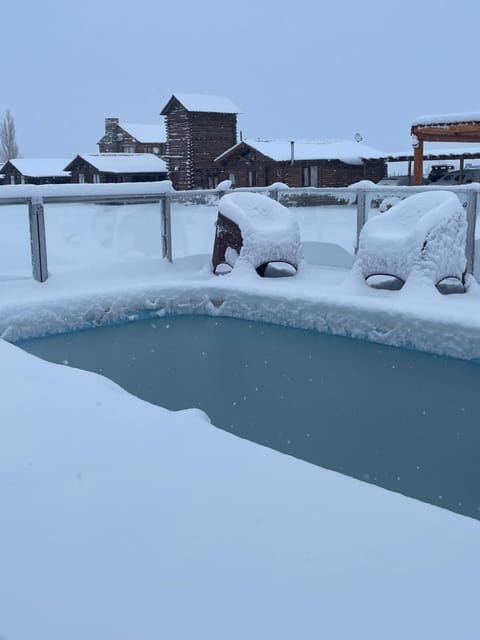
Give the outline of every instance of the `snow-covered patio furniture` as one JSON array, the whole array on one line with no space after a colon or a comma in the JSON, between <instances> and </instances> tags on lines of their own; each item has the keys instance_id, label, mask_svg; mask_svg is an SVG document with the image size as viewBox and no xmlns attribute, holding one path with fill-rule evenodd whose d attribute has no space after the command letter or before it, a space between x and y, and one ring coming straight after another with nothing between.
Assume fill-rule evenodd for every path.
<instances>
[{"instance_id":1,"label":"snow-covered patio furniture","mask_svg":"<svg viewBox=\"0 0 480 640\"><path fill-rule=\"evenodd\" d=\"M214 273L219 265L225 264L231 267L242 263L247 263L254 267L259 275L263 276L268 263L279 262L286 263L297 269L301 256L300 234L298 224L292 212L274 200L264 195L246 192L226 194L219 202L219 206L212 262Z\"/></svg>"},{"instance_id":2,"label":"snow-covered patio furniture","mask_svg":"<svg viewBox=\"0 0 480 640\"><path fill-rule=\"evenodd\" d=\"M465 249L466 231L466 216L460 201L454 193L443 191L433 191L412 195L394 206L387 211L368 220L360 234L357 263L355 267L366 279L374 275L390 275L404 282L412 278L430 282L436 285L444 279L452 277L463 281L466 267Z\"/></svg>"}]
</instances>

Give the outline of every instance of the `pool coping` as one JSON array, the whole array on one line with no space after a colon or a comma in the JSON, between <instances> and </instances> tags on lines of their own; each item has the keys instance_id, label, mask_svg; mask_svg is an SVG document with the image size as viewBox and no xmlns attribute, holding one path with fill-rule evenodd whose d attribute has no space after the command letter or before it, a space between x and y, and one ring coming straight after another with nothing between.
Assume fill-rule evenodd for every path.
<instances>
[{"instance_id":1,"label":"pool coping","mask_svg":"<svg viewBox=\"0 0 480 640\"><path fill-rule=\"evenodd\" d=\"M237 278L230 275L218 277L187 273L177 279L145 283L148 279L126 284L110 282L93 290L67 291L61 287L55 290L36 291L34 296L10 301L4 298L0 305L0 334L6 341L15 342L25 339L166 315L192 315L199 314L240 318L252 321L259 321L370 341L376 343L421 351L468 360L480 360L480 288L475 282L468 293L444 296L432 291L411 295L391 291L359 290L342 284L322 286L315 279L315 270L307 270L301 278L262 279L255 276Z\"/></svg>"}]
</instances>

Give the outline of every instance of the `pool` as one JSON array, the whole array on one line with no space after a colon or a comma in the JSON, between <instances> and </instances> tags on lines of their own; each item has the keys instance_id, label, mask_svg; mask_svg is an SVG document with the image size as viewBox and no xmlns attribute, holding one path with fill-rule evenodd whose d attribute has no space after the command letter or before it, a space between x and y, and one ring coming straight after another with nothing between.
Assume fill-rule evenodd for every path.
<instances>
[{"instance_id":1,"label":"pool","mask_svg":"<svg viewBox=\"0 0 480 640\"><path fill-rule=\"evenodd\" d=\"M140 398L173 410L195 407L205 410L216 426L245 438L315 464L480 520L480 466L477 459L480 448L480 366L469 362L298 329L229 318L201 316L174 316L137 321L19 342L20 347L43 358L103 374Z\"/></svg>"}]
</instances>

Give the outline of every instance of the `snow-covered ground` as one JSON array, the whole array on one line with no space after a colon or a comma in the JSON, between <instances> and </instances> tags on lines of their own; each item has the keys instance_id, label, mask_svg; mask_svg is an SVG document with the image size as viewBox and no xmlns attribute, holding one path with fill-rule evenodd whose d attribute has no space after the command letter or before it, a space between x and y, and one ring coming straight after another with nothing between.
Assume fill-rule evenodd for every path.
<instances>
[{"instance_id":1,"label":"snow-covered ground","mask_svg":"<svg viewBox=\"0 0 480 640\"><path fill-rule=\"evenodd\" d=\"M479 638L478 597L480 590L480 523L301 462L219 431L198 410L173 413L138 400L102 377L40 361L3 340L0 344L2 399L0 406L0 502L2 509L0 556L0 634L5 640L105 638L150 640L200 638L208 640L318 638ZM284 323L468 358L480 358L480 290L474 281L465 295L442 296L433 288L392 291L369 289L348 277L355 237L356 209L333 207L298 212L302 240L319 244L305 246L311 260L294 277L260 279L253 270L242 269L221 277L212 276L209 266L217 207L175 206L172 210L174 261L171 265L160 259L160 216L156 208L114 210L108 207L62 207L46 210L50 277L43 285L30 279L26 211L11 218L1 207L0 240L0 331L8 340L120 320L132 320L141 313L217 313Z\"/></svg>"}]
</instances>

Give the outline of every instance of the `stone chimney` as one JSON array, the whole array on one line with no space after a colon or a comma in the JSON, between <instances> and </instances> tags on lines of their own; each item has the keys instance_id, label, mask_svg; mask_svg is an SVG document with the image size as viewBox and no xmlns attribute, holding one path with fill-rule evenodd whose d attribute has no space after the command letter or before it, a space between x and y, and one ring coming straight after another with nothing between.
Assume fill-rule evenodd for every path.
<instances>
[{"instance_id":1,"label":"stone chimney","mask_svg":"<svg viewBox=\"0 0 480 640\"><path fill-rule=\"evenodd\" d=\"M105 133L102 139L99 144L100 152L119 152L119 145L117 133L118 133L119 118L106 117L105 120Z\"/></svg>"}]
</instances>

